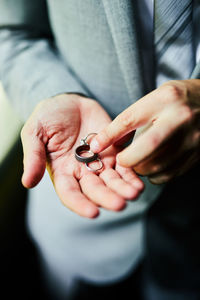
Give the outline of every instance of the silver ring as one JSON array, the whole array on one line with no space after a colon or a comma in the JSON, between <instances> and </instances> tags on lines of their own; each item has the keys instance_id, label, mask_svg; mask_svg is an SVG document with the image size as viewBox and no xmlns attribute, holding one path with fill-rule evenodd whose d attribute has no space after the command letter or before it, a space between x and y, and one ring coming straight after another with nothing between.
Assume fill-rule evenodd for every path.
<instances>
[{"instance_id":1,"label":"silver ring","mask_svg":"<svg viewBox=\"0 0 200 300\"><path fill-rule=\"evenodd\" d=\"M97 135L97 133L89 133L85 138L81 139L81 145L85 144L89 144L87 142L87 138L91 135Z\"/></svg>"},{"instance_id":2,"label":"silver ring","mask_svg":"<svg viewBox=\"0 0 200 300\"><path fill-rule=\"evenodd\" d=\"M101 170L103 167L103 163L101 159L99 158L98 158L92 162L97 161L99 161L101 164L99 168L95 169L94 169L90 167L89 167L88 163L90 162L86 162L85 164L88 170L94 172Z\"/></svg>"}]
</instances>

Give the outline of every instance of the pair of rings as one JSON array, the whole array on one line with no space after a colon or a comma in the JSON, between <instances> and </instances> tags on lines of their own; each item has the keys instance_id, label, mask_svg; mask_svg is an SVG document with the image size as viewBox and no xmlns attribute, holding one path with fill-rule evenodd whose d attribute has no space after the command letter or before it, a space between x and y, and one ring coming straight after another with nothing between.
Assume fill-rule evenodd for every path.
<instances>
[{"instance_id":1,"label":"pair of rings","mask_svg":"<svg viewBox=\"0 0 200 300\"><path fill-rule=\"evenodd\" d=\"M99 157L100 156L96 153L94 153L90 150L90 146L87 142L88 137L91 135L96 135L96 133L90 133L83 139L81 139L80 146L78 146L75 150L75 158L80 162L86 163L85 164L88 170L95 172L98 171L103 168L103 163ZM95 161L97 161L101 164L100 165L98 168L94 169L89 166L90 163ZM90 155L88 156L82 156L83 153L86 153Z\"/></svg>"}]
</instances>

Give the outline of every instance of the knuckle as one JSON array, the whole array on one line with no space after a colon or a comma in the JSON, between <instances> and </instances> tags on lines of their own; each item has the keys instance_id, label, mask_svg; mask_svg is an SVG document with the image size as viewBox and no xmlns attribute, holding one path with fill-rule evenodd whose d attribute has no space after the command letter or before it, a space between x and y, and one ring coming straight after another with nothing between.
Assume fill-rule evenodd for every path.
<instances>
[{"instance_id":1,"label":"knuckle","mask_svg":"<svg viewBox=\"0 0 200 300\"><path fill-rule=\"evenodd\" d=\"M170 81L162 85L162 87L166 90L165 91L167 95L169 100L170 99L173 102L179 101L182 100L182 102L185 98L187 94L187 90L184 84L181 83L176 81Z\"/></svg>"},{"instance_id":2,"label":"knuckle","mask_svg":"<svg viewBox=\"0 0 200 300\"><path fill-rule=\"evenodd\" d=\"M132 112L127 110L126 112L125 110L125 112L121 114L117 117L120 123L121 126L122 124L123 128L128 129L129 129L133 123L133 116Z\"/></svg>"},{"instance_id":3,"label":"knuckle","mask_svg":"<svg viewBox=\"0 0 200 300\"><path fill-rule=\"evenodd\" d=\"M180 110L179 112L181 117L183 120L183 121L188 122L193 120L194 114L191 108L185 105L183 105Z\"/></svg>"},{"instance_id":4,"label":"knuckle","mask_svg":"<svg viewBox=\"0 0 200 300\"><path fill-rule=\"evenodd\" d=\"M200 131L198 130L194 130L196 131L192 133L194 134L191 135L191 138L192 144L197 145L199 145L200 141Z\"/></svg>"},{"instance_id":5,"label":"knuckle","mask_svg":"<svg viewBox=\"0 0 200 300\"><path fill-rule=\"evenodd\" d=\"M160 173L162 171L163 167L161 164L154 164L152 167L151 171L153 174Z\"/></svg>"},{"instance_id":6,"label":"knuckle","mask_svg":"<svg viewBox=\"0 0 200 300\"><path fill-rule=\"evenodd\" d=\"M159 176L149 176L149 181L153 184L159 185L162 184L166 183L172 180L173 178L174 177L168 174L163 174Z\"/></svg>"}]
</instances>

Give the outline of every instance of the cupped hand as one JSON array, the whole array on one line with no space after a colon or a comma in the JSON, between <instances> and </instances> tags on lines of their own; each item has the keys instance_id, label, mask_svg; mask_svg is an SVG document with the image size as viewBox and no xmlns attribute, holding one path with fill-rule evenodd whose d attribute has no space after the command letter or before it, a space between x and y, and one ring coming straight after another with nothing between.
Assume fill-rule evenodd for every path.
<instances>
[{"instance_id":1,"label":"cupped hand","mask_svg":"<svg viewBox=\"0 0 200 300\"><path fill-rule=\"evenodd\" d=\"M137 130L131 145L126 148L117 156L117 162L124 167L132 167L138 174L148 176L152 183L159 184L167 182L178 176L182 175L200 161L200 79L191 79L180 81L170 81L147 95L136 102L120 114L105 128L94 138L91 144L91 149L98 153L128 134L133 131Z\"/></svg>"},{"instance_id":2,"label":"cupped hand","mask_svg":"<svg viewBox=\"0 0 200 300\"><path fill-rule=\"evenodd\" d=\"M57 193L63 204L73 211L82 216L92 218L97 216L99 212L99 206L110 210L117 211L125 207L127 199L136 199L144 187L143 183L131 168L122 167L116 164L116 158L119 148L111 146L101 153L100 157L103 163L103 169L97 172L92 172L87 169L84 163L79 162L75 158L75 148L80 145L80 140L87 136L88 133L98 132L111 122L110 118L103 108L94 100L74 94L63 94L40 102L22 129L21 135L24 154L24 172L22 178L22 182L25 187L31 188L38 184L43 176L46 166L49 173ZM92 136L87 138L92 140Z\"/></svg>"}]
</instances>

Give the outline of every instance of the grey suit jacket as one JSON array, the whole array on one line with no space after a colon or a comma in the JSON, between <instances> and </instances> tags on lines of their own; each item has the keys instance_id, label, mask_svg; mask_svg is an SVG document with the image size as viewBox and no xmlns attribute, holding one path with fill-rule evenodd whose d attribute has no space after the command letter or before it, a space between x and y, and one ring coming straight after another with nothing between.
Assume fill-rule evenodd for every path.
<instances>
[{"instance_id":1,"label":"grey suit jacket","mask_svg":"<svg viewBox=\"0 0 200 300\"><path fill-rule=\"evenodd\" d=\"M147 92L143 78L143 68L140 56L139 35L137 31L137 14L134 1L108 0L97 1L93 0L33 0L0 0L0 77L9 96L23 120L26 120L36 104L41 100L57 94L68 92L78 92L98 100L110 115L114 117L133 102L137 100ZM128 204L127 208L121 213L113 213L102 210L100 217L93 221L80 218L63 207L58 200L46 175L40 185L31 192L29 207L29 228L47 262L56 271L66 273L66 264L68 274L77 274L91 280L102 281L116 279L128 273L136 264L143 252L143 232L142 221L145 211L157 197L162 189L146 182L146 189L137 202ZM192 75L198 78L200 71L200 65L197 65ZM83 245L79 253L80 244Z\"/></svg>"}]
</instances>

